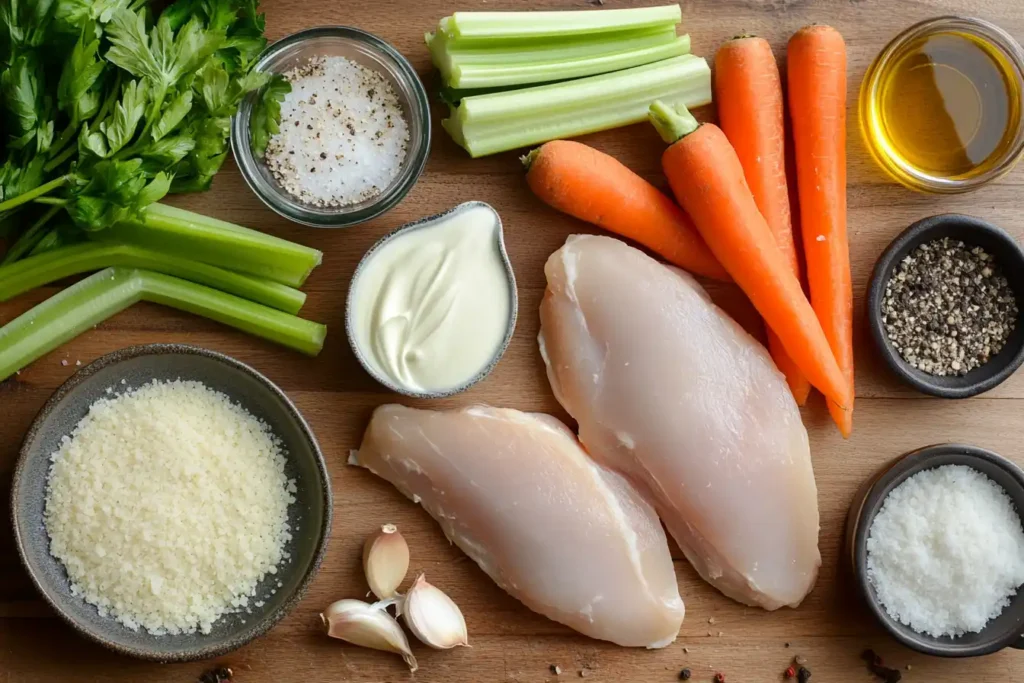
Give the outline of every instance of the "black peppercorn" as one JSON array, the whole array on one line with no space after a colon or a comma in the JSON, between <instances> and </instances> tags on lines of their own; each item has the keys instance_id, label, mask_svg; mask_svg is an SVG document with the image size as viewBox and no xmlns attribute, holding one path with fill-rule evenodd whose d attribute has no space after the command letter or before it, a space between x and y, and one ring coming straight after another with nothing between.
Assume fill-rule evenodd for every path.
<instances>
[{"instance_id":1,"label":"black peppercorn","mask_svg":"<svg viewBox=\"0 0 1024 683\"><path fill-rule=\"evenodd\" d=\"M691 677L691 671L689 668L685 668L680 671L679 676L678 675L679 680L689 680Z\"/></svg>"}]
</instances>

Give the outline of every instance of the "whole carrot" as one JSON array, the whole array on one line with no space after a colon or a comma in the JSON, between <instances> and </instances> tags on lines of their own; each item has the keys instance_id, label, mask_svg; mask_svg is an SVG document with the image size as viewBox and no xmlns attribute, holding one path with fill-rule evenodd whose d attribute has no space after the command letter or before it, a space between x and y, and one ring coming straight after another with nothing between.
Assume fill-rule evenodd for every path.
<instances>
[{"instance_id":1,"label":"whole carrot","mask_svg":"<svg viewBox=\"0 0 1024 683\"><path fill-rule=\"evenodd\" d=\"M793 234L785 162L785 139L782 86L778 69L770 44L762 38L749 36L731 39L720 47L715 58L715 93L720 127L732 145L743 168L745 178L759 209L792 271L799 280L800 270ZM806 403L810 388L809 382L786 352L778 336L768 328L768 347L777 366L784 374L798 405Z\"/></svg>"},{"instance_id":2,"label":"whole carrot","mask_svg":"<svg viewBox=\"0 0 1024 683\"><path fill-rule=\"evenodd\" d=\"M538 197L553 208L642 244L671 263L699 275L721 280L729 280L728 274L711 252L688 218L672 199L612 157L584 144L572 141L557 140L546 143L523 157L528 185Z\"/></svg>"},{"instance_id":3,"label":"whole carrot","mask_svg":"<svg viewBox=\"0 0 1024 683\"><path fill-rule=\"evenodd\" d=\"M853 344L853 312L849 249L846 225L846 51L842 35L832 27L817 25L802 28L789 40L787 56L789 101L792 123L803 241L811 302L851 392L850 400L842 407L829 403L829 410L845 438L852 432L854 369Z\"/></svg>"},{"instance_id":4,"label":"whole carrot","mask_svg":"<svg viewBox=\"0 0 1024 683\"><path fill-rule=\"evenodd\" d=\"M746 294L768 325L779 337L792 359L815 387L843 406L851 393L820 325L797 279L775 241L751 194L738 158L721 129L711 124L700 125L684 107L672 108L657 100L650 108L650 119L670 147L663 153L662 166L677 199L690 216L711 250Z\"/></svg>"}]
</instances>

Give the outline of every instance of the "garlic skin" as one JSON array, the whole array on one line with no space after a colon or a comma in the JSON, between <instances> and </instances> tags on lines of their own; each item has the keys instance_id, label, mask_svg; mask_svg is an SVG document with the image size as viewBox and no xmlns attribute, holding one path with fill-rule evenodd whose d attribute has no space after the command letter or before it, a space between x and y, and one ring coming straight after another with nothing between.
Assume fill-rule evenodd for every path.
<instances>
[{"instance_id":1,"label":"garlic skin","mask_svg":"<svg viewBox=\"0 0 1024 683\"><path fill-rule=\"evenodd\" d=\"M401 605L400 613L410 631L422 642L432 648L444 650L460 646L468 646L468 635L465 620L458 606L442 591L426 581L424 575L420 574L406 595Z\"/></svg>"},{"instance_id":2,"label":"garlic skin","mask_svg":"<svg viewBox=\"0 0 1024 683\"><path fill-rule=\"evenodd\" d=\"M412 653L408 639L398 622L388 613L376 606L355 599L343 599L333 603L320 614L324 629L328 636L346 641L355 645L400 654L413 673L418 669L418 664Z\"/></svg>"},{"instance_id":3,"label":"garlic skin","mask_svg":"<svg viewBox=\"0 0 1024 683\"><path fill-rule=\"evenodd\" d=\"M409 546L394 524L385 524L375 533L366 539L363 550L363 567L366 578L372 592L378 599L383 600L395 597L398 589L407 574L410 560Z\"/></svg>"}]
</instances>

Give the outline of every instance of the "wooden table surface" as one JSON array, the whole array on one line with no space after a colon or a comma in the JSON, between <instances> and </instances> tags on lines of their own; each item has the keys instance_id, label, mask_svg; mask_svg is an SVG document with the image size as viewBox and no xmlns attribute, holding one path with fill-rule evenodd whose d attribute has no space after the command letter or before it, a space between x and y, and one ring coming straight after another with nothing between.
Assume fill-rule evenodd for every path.
<instances>
[{"instance_id":1,"label":"wooden table surface","mask_svg":"<svg viewBox=\"0 0 1024 683\"><path fill-rule=\"evenodd\" d=\"M794 655L804 655L817 683L872 681L858 655L871 646L904 671L904 680L937 683L958 681L1001 682L1024 679L1024 653L1005 651L980 660L956 661L922 657L897 646L867 615L840 563L845 512L858 485L884 462L905 451L935 442L962 441L989 447L1024 465L1024 372L983 397L955 402L926 398L900 385L879 363L860 321L857 330L857 405L854 436L844 443L828 420L819 397L804 411L818 484L823 565L816 589L799 609L771 613L735 604L701 581L676 550L676 569L688 613L676 644L658 651L630 650L588 639L531 612L497 588L474 564L448 543L428 515L370 473L344 465L348 450L356 446L373 407L396 400L358 367L345 338L342 321L349 278L362 252L393 227L471 199L488 201L501 213L519 286L521 313L514 341L492 376L471 391L431 406L454 406L480 402L565 416L550 393L536 346L537 310L544 286L542 263L568 235L588 228L545 207L528 193L514 152L472 161L439 130L440 107L435 110L435 134L427 170L407 199L384 217L348 230L328 231L297 227L268 211L247 189L234 165L227 163L208 194L175 198L176 204L321 248L327 256L308 282L309 300L304 315L329 325L328 345L317 359L308 359L199 318L140 303L45 357L0 387L0 495L6 496L21 438L49 394L82 364L123 346L155 342L186 342L228 353L257 368L285 389L312 424L328 459L335 494L334 529L324 565L302 604L265 637L217 661L233 667L238 683L338 681L537 682L580 677L598 681L672 682L683 666L692 668L695 681L710 681L717 670L736 683L776 682ZM694 52L709 57L725 38L750 31L771 39L780 54L790 33L809 22L833 23L846 37L850 56L849 229L859 321L871 265L889 241L909 223L936 212L965 212L989 219L1024 239L1024 167L988 187L963 196L935 197L914 194L886 178L868 157L856 125L856 92L868 62L901 28L928 17L957 13L984 17L1020 36L1024 33L1024 4L1018 0L688 0L682 3L685 30L692 34ZM330 641L318 631L317 612L333 600L365 594L359 558L364 537L382 522L397 522L411 545L413 566L451 594L466 614L473 648L443 653L415 647L421 670L411 678L399 658ZM107 683L191 682L214 662L161 665L123 659L79 638L41 602L20 566L6 518L0 526L0 683L100 681ZM421 35L452 9L581 9L590 6L584 0L264 0L271 39L317 24L350 24L376 33L400 48L430 83L434 83ZM588 141L660 185L660 141L647 124L588 137ZM755 322L750 308L732 287L712 286L714 298L747 325ZM0 306L1 324L56 291L49 287ZM605 7L627 6L626 2L607 0Z\"/></svg>"}]
</instances>

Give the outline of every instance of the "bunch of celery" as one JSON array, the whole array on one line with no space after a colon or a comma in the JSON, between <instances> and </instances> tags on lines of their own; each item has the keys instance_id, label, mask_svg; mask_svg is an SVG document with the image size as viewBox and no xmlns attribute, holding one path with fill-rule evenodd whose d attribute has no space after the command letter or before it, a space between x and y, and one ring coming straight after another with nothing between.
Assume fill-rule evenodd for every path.
<instances>
[{"instance_id":1,"label":"bunch of celery","mask_svg":"<svg viewBox=\"0 0 1024 683\"><path fill-rule=\"evenodd\" d=\"M690 36L676 34L682 16L678 5L635 9L538 12L459 12L440 20L436 31L425 35L433 62L441 74L452 115L441 123L457 143L476 157L559 138L572 136L643 121L651 102L658 99L695 107L711 101L710 69L703 59L689 54Z\"/></svg>"},{"instance_id":2,"label":"bunch of celery","mask_svg":"<svg viewBox=\"0 0 1024 683\"><path fill-rule=\"evenodd\" d=\"M160 204L151 204L136 217L90 235L99 239L55 248L0 267L0 303L27 291L76 274L104 269L65 289L0 328L0 382L33 361L139 300L151 301L207 317L312 356L321 351L327 327L295 316L305 302L305 294L297 289L323 258L319 251L232 224Z\"/></svg>"}]
</instances>

